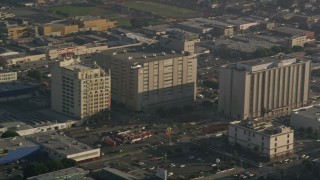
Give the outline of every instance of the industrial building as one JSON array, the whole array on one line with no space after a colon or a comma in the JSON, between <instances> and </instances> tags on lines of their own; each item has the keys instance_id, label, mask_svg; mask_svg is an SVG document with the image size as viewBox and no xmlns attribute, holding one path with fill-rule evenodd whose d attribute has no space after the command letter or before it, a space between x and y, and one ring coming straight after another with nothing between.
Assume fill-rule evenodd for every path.
<instances>
[{"instance_id":1,"label":"industrial building","mask_svg":"<svg viewBox=\"0 0 320 180\"><path fill-rule=\"evenodd\" d=\"M40 145L41 149L49 154L49 157L53 159L58 159L58 160L66 158L75 160L77 162L85 161L100 158L100 148L93 148L85 144L65 135L59 134L54 131L50 131L52 132L40 133L34 134L27 137L29 139L35 143Z\"/></svg>"},{"instance_id":2,"label":"industrial building","mask_svg":"<svg viewBox=\"0 0 320 180\"><path fill-rule=\"evenodd\" d=\"M30 82L15 81L13 82L0 83L0 102L10 101L15 100L27 98L32 97L32 95L36 93L36 92L39 88L40 87L39 84L32 83Z\"/></svg>"},{"instance_id":3,"label":"industrial building","mask_svg":"<svg viewBox=\"0 0 320 180\"><path fill-rule=\"evenodd\" d=\"M80 63L80 59L75 59L72 57L66 57L60 61L56 61L52 69L52 83L51 94L52 96L51 107L53 110L69 116L82 119L88 117L97 113L101 111L106 110L110 108L111 100L111 85L110 72L109 74L105 71L101 69L98 65L94 64L92 66L84 65Z\"/></svg>"},{"instance_id":4,"label":"industrial building","mask_svg":"<svg viewBox=\"0 0 320 180\"><path fill-rule=\"evenodd\" d=\"M314 105L312 106L304 107L297 109L293 110L290 117L290 126L297 130L304 129L306 132L308 128L309 129L313 132L316 132L320 130L320 106L318 105Z\"/></svg>"},{"instance_id":5,"label":"industrial building","mask_svg":"<svg viewBox=\"0 0 320 180\"><path fill-rule=\"evenodd\" d=\"M249 149L258 154L265 156L271 160L288 157L292 155L294 151L294 130L288 127L281 125L269 122L264 121L260 122L256 120L246 120L244 121L235 121L230 123L229 126L228 135L229 143L234 144L238 144L244 147Z\"/></svg>"},{"instance_id":6,"label":"industrial building","mask_svg":"<svg viewBox=\"0 0 320 180\"><path fill-rule=\"evenodd\" d=\"M231 117L243 120L251 117L255 118L269 116L278 116L289 115L293 109L299 108L308 105L309 101L309 83L311 67L311 62L308 60L299 59L289 56L274 56L247 61L224 65L220 69L219 92L219 111Z\"/></svg>"},{"instance_id":7,"label":"industrial building","mask_svg":"<svg viewBox=\"0 0 320 180\"><path fill-rule=\"evenodd\" d=\"M39 150L39 145L36 144L24 138L20 137L12 137L14 138L10 138L0 139L0 165L16 161L29 155L38 150Z\"/></svg>"},{"instance_id":8,"label":"industrial building","mask_svg":"<svg viewBox=\"0 0 320 180\"><path fill-rule=\"evenodd\" d=\"M89 31L87 30L96 31L104 31L108 30L117 26L117 21L110 21L106 19L98 17L88 15L86 16L77 16L72 19L73 23L73 24L77 24L79 27L79 31Z\"/></svg>"},{"instance_id":9,"label":"industrial building","mask_svg":"<svg viewBox=\"0 0 320 180\"><path fill-rule=\"evenodd\" d=\"M195 56L184 53L172 51L154 46L136 46L134 47L122 48L105 51L97 54L94 58L101 67L105 69L112 69L111 73L112 77L111 83L112 89L112 99L119 103L123 103L129 108L133 110L139 111L161 107L178 106L191 103L195 100L196 94L196 86L197 60Z\"/></svg>"},{"instance_id":10,"label":"industrial building","mask_svg":"<svg viewBox=\"0 0 320 180\"><path fill-rule=\"evenodd\" d=\"M84 178L88 173L89 175L89 171L85 170L81 168L76 167L73 167L69 168L63 169L56 171L47 173L36 176L30 177L26 179L29 180L46 180L63 179L73 179L77 180L86 179Z\"/></svg>"}]
</instances>

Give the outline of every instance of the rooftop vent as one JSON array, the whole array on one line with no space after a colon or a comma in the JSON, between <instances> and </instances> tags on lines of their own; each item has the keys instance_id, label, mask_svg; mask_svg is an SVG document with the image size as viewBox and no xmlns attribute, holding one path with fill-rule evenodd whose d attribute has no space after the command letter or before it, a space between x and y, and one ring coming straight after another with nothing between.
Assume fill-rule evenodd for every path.
<instances>
[{"instance_id":1,"label":"rooftop vent","mask_svg":"<svg viewBox=\"0 0 320 180\"><path fill-rule=\"evenodd\" d=\"M142 57L143 59L147 59L147 56L146 55L142 55Z\"/></svg>"},{"instance_id":2,"label":"rooftop vent","mask_svg":"<svg viewBox=\"0 0 320 180\"><path fill-rule=\"evenodd\" d=\"M166 56L166 53L164 52L161 53L163 54L161 55Z\"/></svg>"},{"instance_id":3,"label":"rooftop vent","mask_svg":"<svg viewBox=\"0 0 320 180\"><path fill-rule=\"evenodd\" d=\"M154 52L152 56L155 57L157 56Z\"/></svg>"},{"instance_id":4,"label":"rooftop vent","mask_svg":"<svg viewBox=\"0 0 320 180\"><path fill-rule=\"evenodd\" d=\"M117 52L113 52L112 55L117 55Z\"/></svg>"},{"instance_id":5,"label":"rooftop vent","mask_svg":"<svg viewBox=\"0 0 320 180\"><path fill-rule=\"evenodd\" d=\"M173 54L177 53L173 50L170 52Z\"/></svg>"},{"instance_id":6,"label":"rooftop vent","mask_svg":"<svg viewBox=\"0 0 320 180\"><path fill-rule=\"evenodd\" d=\"M127 51L128 50L123 50L123 54L124 52L126 55Z\"/></svg>"},{"instance_id":7,"label":"rooftop vent","mask_svg":"<svg viewBox=\"0 0 320 180\"><path fill-rule=\"evenodd\" d=\"M133 58L134 57L130 56L129 55L128 60L132 60Z\"/></svg>"}]
</instances>

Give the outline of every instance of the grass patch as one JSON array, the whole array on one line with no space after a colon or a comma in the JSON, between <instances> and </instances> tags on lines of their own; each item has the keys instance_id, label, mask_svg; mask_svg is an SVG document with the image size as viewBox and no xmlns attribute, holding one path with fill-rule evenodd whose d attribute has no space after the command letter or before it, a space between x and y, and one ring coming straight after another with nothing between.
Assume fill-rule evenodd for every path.
<instances>
[{"instance_id":1,"label":"grass patch","mask_svg":"<svg viewBox=\"0 0 320 180\"><path fill-rule=\"evenodd\" d=\"M202 15L199 12L191 10L173 6L153 2L143 1L127 1L126 3L125 1L125 6L136 9L146 11L155 13L161 16L170 17L170 18L185 19L190 18L199 17Z\"/></svg>"},{"instance_id":2,"label":"grass patch","mask_svg":"<svg viewBox=\"0 0 320 180\"><path fill-rule=\"evenodd\" d=\"M82 16L87 15L98 16L102 16L111 17L118 16L120 15L116 13L109 10L104 9L99 7L90 6L72 5L67 5L63 6L58 6L46 8L45 11L52 14L59 16L59 14L58 12L62 13L66 13L70 16Z\"/></svg>"}]
</instances>

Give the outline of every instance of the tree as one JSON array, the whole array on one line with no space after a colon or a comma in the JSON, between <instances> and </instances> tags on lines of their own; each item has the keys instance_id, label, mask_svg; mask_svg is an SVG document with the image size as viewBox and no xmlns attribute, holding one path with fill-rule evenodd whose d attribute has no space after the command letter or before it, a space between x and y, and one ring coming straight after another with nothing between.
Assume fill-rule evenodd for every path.
<instances>
[{"instance_id":1,"label":"tree","mask_svg":"<svg viewBox=\"0 0 320 180\"><path fill-rule=\"evenodd\" d=\"M63 168L67 168L76 166L77 165L76 161L72 159L65 158L61 160L61 161Z\"/></svg>"},{"instance_id":2,"label":"tree","mask_svg":"<svg viewBox=\"0 0 320 180\"><path fill-rule=\"evenodd\" d=\"M292 49L292 51L296 52L300 52L304 51L304 47L300 46L293 46Z\"/></svg>"},{"instance_id":3,"label":"tree","mask_svg":"<svg viewBox=\"0 0 320 180\"><path fill-rule=\"evenodd\" d=\"M150 25L149 24L147 20L146 19L138 18L132 18L130 21L131 26L134 28L140 28L146 26Z\"/></svg>"},{"instance_id":4,"label":"tree","mask_svg":"<svg viewBox=\"0 0 320 180\"><path fill-rule=\"evenodd\" d=\"M32 163L31 163L27 165L23 168L23 174L25 178L31 177L34 176L41 174L47 173L48 171L47 167L44 165L46 164L34 162Z\"/></svg>"},{"instance_id":5,"label":"tree","mask_svg":"<svg viewBox=\"0 0 320 180\"><path fill-rule=\"evenodd\" d=\"M183 105L183 110L185 113L189 113L193 112L194 108L192 105L185 105L184 107Z\"/></svg>"},{"instance_id":6,"label":"tree","mask_svg":"<svg viewBox=\"0 0 320 180\"><path fill-rule=\"evenodd\" d=\"M63 169L63 165L62 165L61 161L55 160L54 161L50 161L46 163L46 166L50 172L52 171L56 171L62 169Z\"/></svg>"},{"instance_id":7,"label":"tree","mask_svg":"<svg viewBox=\"0 0 320 180\"><path fill-rule=\"evenodd\" d=\"M32 70L28 72L28 76L35 79L39 80L43 79L42 78L40 71L36 70Z\"/></svg>"},{"instance_id":8,"label":"tree","mask_svg":"<svg viewBox=\"0 0 320 180\"><path fill-rule=\"evenodd\" d=\"M5 132L1 135L1 138L6 138L20 136L16 131L9 130Z\"/></svg>"}]
</instances>

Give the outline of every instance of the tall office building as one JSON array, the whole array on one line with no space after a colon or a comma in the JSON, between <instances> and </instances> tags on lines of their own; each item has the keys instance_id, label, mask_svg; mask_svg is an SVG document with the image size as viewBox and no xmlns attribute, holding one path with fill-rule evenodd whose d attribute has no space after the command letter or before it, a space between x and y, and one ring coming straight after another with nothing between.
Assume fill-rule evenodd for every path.
<instances>
[{"instance_id":1,"label":"tall office building","mask_svg":"<svg viewBox=\"0 0 320 180\"><path fill-rule=\"evenodd\" d=\"M64 114L73 117L82 119L90 116L100 111L108 109L110 106L111 87L110 74L108 74L98 66L95 64L89 66L81 64L79 59L68 58L61 61L56 61L52 69L51 106L53 110Z\"/></svg>"},{"instance_id":2,"label":"tall office building","mask_svg":"<svg viewBox=\"0 0 320 180\"><path fill-rule=\"evenodd\" d=\"M177 53L173 51L163 50L159 47L143 46L132 47L103 51L97 54L95 58L96 62L104 69L111 69L112 78L111 82L112 88L112 99L119 103L124 103L129 108L133 110L139 111L148 109L152 109L160 107L176 106L191 103L195 100L196 90L197 61L194 55L189 55L186 53Z\"/></svg>"},{"instance_id":3,"label":"tall office building","mask_svg":"<svg viewBox=\"0 0 320 180\"><path fill-rule=\"evenodd\" d=\"M219 110L223 112L226 115L234 118L243 119L250 117L254 118L268 116L275 116L288 115L293 109L308 105L309 91L309 83L311 67L310 61L306 60L299 60L294 57L286 56L277 56L273 57L262 58L233 64L224 65L220 68L219 103Z\"/></svg>"}]
</instances>

